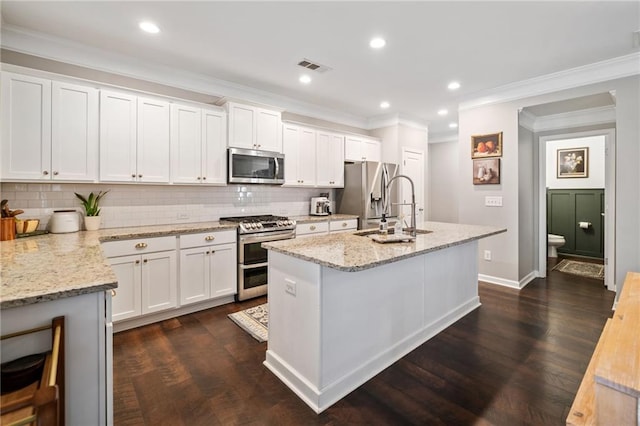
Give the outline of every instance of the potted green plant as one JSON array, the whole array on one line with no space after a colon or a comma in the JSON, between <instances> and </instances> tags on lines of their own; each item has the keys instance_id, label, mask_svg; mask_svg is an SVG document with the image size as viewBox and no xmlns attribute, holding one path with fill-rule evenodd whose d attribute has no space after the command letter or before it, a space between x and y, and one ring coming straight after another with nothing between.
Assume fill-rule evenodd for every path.
<instances>
[{"instance_id":1,"label":"potted green plant","mask_svg":"<svg viewBox=\"0 0 640 426\"><path fill-rule=\"evenodd\" d=\"M84 217L85 228L87 231L98 230L100 226L101 219L99 215L101 210L99 204L100 200L110 191L100 191L96 194L91 192L88 197L75 193L76 196L81 202L85 211L85 219Z\"/></svg>"}]
</instances>

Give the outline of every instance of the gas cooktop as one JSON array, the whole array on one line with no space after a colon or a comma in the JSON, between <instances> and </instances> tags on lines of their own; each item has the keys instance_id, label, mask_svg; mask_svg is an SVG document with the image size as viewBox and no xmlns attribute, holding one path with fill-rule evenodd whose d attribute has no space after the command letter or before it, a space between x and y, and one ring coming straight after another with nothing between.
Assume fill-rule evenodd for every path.
<instances>
[{"instance_id":1,"label":"gas cooktop","mask_svg":"<svg viewBox=\"0 0 640 426\"><path fill-rule=\"evenodd\" d=\"M253 216L223 217L219 221L227 221L239 224L238 231L241 234L264 232L284 231L289 230L295 230L296 226L296 221L283 216L267 215L255 215Z\"/></svg>"}]
</instances>

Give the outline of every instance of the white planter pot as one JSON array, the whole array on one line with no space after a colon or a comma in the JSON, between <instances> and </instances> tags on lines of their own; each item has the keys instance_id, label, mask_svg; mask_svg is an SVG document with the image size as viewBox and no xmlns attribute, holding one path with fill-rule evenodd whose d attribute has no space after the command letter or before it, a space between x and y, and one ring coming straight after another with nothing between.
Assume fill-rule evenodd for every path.
<instances>
[{"instance_id":1,"label":"white planter pot","mask_svg":"<svg viewBox=\"0 0 640 426\"><path fill-rule=\"evenodd\" d=\"M88 231L94 231L99 229L100 227L101 221L101 217L99 216L85 216L84 219L85 229Z\"/></svg>"}]
</instances>

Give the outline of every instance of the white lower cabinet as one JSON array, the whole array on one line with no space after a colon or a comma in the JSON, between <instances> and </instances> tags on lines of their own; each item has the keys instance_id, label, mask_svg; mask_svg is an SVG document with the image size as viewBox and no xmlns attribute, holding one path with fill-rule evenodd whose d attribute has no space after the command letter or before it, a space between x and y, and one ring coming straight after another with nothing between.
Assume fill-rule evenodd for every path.
<instances>
[{"instance_id":1,"label":"white lower cabinet","mask_svg":"<svg viewBox=\"0 0 640 426\"><path fill-rule=\"evenodd\" d=\"M177 268L176 237L159 237L155 238L109 242L103 243L103 248L118 279L118 287L112 301L112 317L114 322L177 307Z\"/></svg>"},{"instance_id":2,"label":"white lower cabinet","mask_svg":"<svg viewBox=\"0 0 640 426\"><path fill-rule=\"evenodd\" d=\"M343 220L331 221L329 225L329 232L334 233L347 232L357 230L358 219L346 219L348 220Z\"/></svg>"},{"instance_id":3,"label":"white lower cabinet","mask_svg":"<svg viewBox=\"0 0 640 426\"><path fill-rule=\"evenodd\" d=\"M348 219L344 220L322 221L298 224L296 227L296 238L301 237L306 237L324 235L342 232L345 232L357 230L358 219Z\"/></svg>"},{"instance_id":4,"label":"white lower cabinet","mask_svg":"<svg viewBox=\"0 0 640 426\"><path fill-rule=\"evenodd\" d=\"M235 294L237 290L237 264L236 231L222 231L213 233L203 233L184 235L180 236L180 304L184 305Z\"/></svg>"}]
</instances>

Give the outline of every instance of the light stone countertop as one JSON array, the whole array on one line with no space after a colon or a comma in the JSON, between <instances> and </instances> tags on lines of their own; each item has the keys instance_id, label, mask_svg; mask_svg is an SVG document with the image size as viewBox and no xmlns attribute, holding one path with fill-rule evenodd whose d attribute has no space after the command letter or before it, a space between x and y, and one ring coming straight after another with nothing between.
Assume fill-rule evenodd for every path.
<instances>
[{"instance_id":1,"label":"light stone countertop","mask_svg":"<svg viewBox=\"0 0 640 426\"><path fill-rule=\"evenodd\" d=\"M428 234L418 234L415 242L382 244L372 241L369 237L356 235L359 231L310 237L302 239L284 240L263 243L262 246L271 250L335 269L348 272L354 272L372 268L404 259L462 244L475 240L505 232L507 228L433 222L425 222L418 225L418 229L434 231Z\"/></svg>"},{"instance_id":2,"label":"light stone countertop","mask_svg":"<svg viewBox=\"0 0 640 426\"><path fill-rule=\"evenodd\" d=\"M100 247L100 242L175 235L236 229L236 224L214 222L192 223L105 229L98 231L83 231L66 234L49 234L0 242L0 309L6 309L117 288L117 279Z\"/></svg>"},{"instance_id":3,"label":"light stone countertop","mask_svg":"<svg viewBox=\"0 0 640 426\"><path fill-rule=\"evenodd\" d=\"M343 220L358 219L358 215L344 214L330 214L332 215L320 216L305 215L299 216L294 216L289 218L296 220L296 222L301 224L305 223L322 222L330 221L330 222Z\"/></svg>"}]
</instances>

